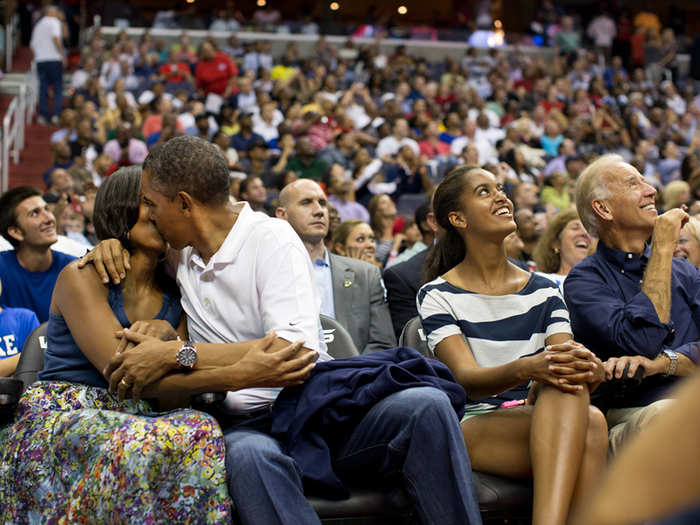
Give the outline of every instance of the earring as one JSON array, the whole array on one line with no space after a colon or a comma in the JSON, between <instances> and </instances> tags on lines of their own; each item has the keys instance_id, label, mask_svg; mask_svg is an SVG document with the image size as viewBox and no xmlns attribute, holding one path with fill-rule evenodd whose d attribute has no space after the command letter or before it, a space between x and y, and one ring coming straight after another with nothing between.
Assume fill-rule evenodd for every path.
<instances>
[{"instance_id":1,"label":"earring","mask_svg":"<svg viewBox=\"0 0 700 525\"><path fill-rule=\"evenodd\" d=\"M126 240L129 241L130 241L130 232L129 230L126 234Z\"/></svg>"},{"instance_id":2,"label":"earring","mask_svg":"<svg viewBox=\"0 0 700 525\"><path fill-rule=\"evenodd\" d=\"M554 248L554 253L558 255L560 252L559 248L554 247L556 248Z\"/></svg>"}]
</instances>

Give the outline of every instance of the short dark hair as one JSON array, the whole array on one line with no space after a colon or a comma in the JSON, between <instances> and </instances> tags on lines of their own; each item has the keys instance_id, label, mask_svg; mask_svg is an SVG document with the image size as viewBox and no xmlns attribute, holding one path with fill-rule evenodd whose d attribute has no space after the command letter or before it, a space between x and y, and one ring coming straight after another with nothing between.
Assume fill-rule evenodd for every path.
<instances>
[{"instance_id":1,"label":"short dark hair","mask_svg":"<svg viewBox=\"0 0 700 525\"><path fill-rule=\"evenodd\" d=\"M131 249L128 234L138 220L139 214L141 183L141 168L137 166L129 166L120 168L104 181L99 188L95 199L93 221L96 235L99 240L114 238L119 240L126 249Z\"/></svg>"},{"instance_id":2,"label":"short dark hair","mask_svg":"<svg viewBox=\"0 0 700 525\"><path fill-rule=\"evenodd\" d=\"M148 172L155 187L168 198L172 198L180 191L185 191L203 204L223 204L228 200L230 183L228 163L218 147L198 137L190 136L180 136L152 148L143 165L143 170Z\"/></svg>"},{"instance_id":3,"label":"short dark hair","mask_svg":"<svg viewBox=\"0 0 700 525\"><path fill-rule=\"evenodd\" d=\"M10 189L0 197L0 232L5 239L13 245L16 249L20 243L8 233L9 228L17 225L16 207L23 201L34 196L42 196L43 192L35 187L26 185Z\"/></svg>"},{"instance_id":4,"label":"short dark hair","mask_svg":"<svg viewBox=\"0 0 700 525\"><path fill-rule=\"evenodd\" d=\"M253 174L254 175L248 175L245 179L241 180L239 188L239 195L242 195L244 193L248 193L248 187L255 179L259 179L262 181L261 177Z\"/></svg>"},{"instance_id":5,"label":"short dark hair","mask_svg":"<svg viewBox=\"0 0 700 525\"><path fill-rule=\"evenodd\" d=\"M427 221L428 214L432 212L431 201L427 201L420 205L416 210L414 216L415 223L422 234L427 233L421 226L421 224ZM432 231L429 228L428 231Z\"/></svg>"}]
</instances>

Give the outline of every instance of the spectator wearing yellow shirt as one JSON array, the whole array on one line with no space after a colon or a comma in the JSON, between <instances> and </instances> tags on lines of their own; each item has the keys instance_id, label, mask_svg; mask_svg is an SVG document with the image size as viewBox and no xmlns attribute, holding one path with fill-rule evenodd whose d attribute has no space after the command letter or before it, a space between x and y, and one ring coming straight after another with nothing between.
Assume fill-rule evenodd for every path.
<instances>
[{"instance_id":1,"label":"spectator wearing yellow shirt","mask_svg":"<svg viewBox=\"0 0 700 525\"><path fill-rule=\"evenodd\" d=\"M298 73L298 69L290 65L288 57L283 56L279 64L275 65L271 70L270 75L273 81L277 80L281 80L285 84L290 82Z\"/></svg>"},{"instance_id":2,"label":"spectator wearing yellow shirt","mask_svg":"<svg viewBox=\"0 0 700 525\"><path fill-rule=\"evenodd\" d=\"M551 204L560 211L566 210L570 207L571 203L568 184L569 180L568 176L562 171L554 171L546 180L545 185L541 192L541 201L543 205Z\"/></svg>"}]
</instances>

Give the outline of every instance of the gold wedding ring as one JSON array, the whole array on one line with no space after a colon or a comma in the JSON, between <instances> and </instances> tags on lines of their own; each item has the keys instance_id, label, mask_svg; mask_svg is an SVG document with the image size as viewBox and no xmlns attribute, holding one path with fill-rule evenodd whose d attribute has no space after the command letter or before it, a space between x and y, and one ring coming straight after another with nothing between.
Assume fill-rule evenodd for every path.
<instances>
[{"instance_id":1,"label":"gold wedding ring","mask_svg":"<svg viewBox=\"0 0 700 525\"><path fill-rule=\"evenodd\" d=\"M131 386L126 380L122 378L119 384L122 386L127 389Z\"/></svg>"}]
</instances>

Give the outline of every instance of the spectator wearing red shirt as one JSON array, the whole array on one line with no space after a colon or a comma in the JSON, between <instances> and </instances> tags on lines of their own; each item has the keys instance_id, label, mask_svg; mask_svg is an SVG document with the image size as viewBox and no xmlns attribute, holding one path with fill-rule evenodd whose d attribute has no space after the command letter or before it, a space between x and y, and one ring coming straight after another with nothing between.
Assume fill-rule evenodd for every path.
<instances>
[{"instance_id":1,"label":"spectator wearing red shirt","mask_svg":"<svg viewBox=\"0 0 700 525\"><path fill-rule=\"evenodd\" d=\"M557 110L562 111L565 105L558 99L558 92L555 86L550 86L547 92L547 98L538 102L545 110L548 114L553 109Z\"/></svg>"},{"instance_id":2,"label":"spectator wearing red shirt","mask_svg":"<svg viewBox=\"0 0 700 525\"><path fill-rule=\"evenodd\" d=\"M423 139L418 143L420 154L431 160L437 156L448 156L450 153L450 145L443 141L439 140L439 132L438 125L434 120L426 124L423 131Z\"/></svg>"},{"instance_id":3,"label":"spectator wearing red shirt","mask_svg":"<svg viewBox=\"0 0 700 525\"><path fill-rule=\"evenodd\" d=\"M221 96L226 99L231 95L237 93L237 86L236 82L238 73L238 69L233 62L225 53L216 51L211 42L205 41L200 45L199 52L199 61L195 69L195 78L196 88L206 94L213 93Z\"/></svg>"},{"instance_id":4,"label":"spectator wearing red shirt","mask_svg":"<svg viewBox=\"0 0 700 525\"><path fill-rule=\"evenodd\" d=\"M166 87L166 90L171 93L178 89L183 88L189 91L192 87L193 82L193 78L188 64L182 61L175 60L175 54L170 51L169 61L163 63L159 69L159 74Z\"/></svg>"}]
</instances>

